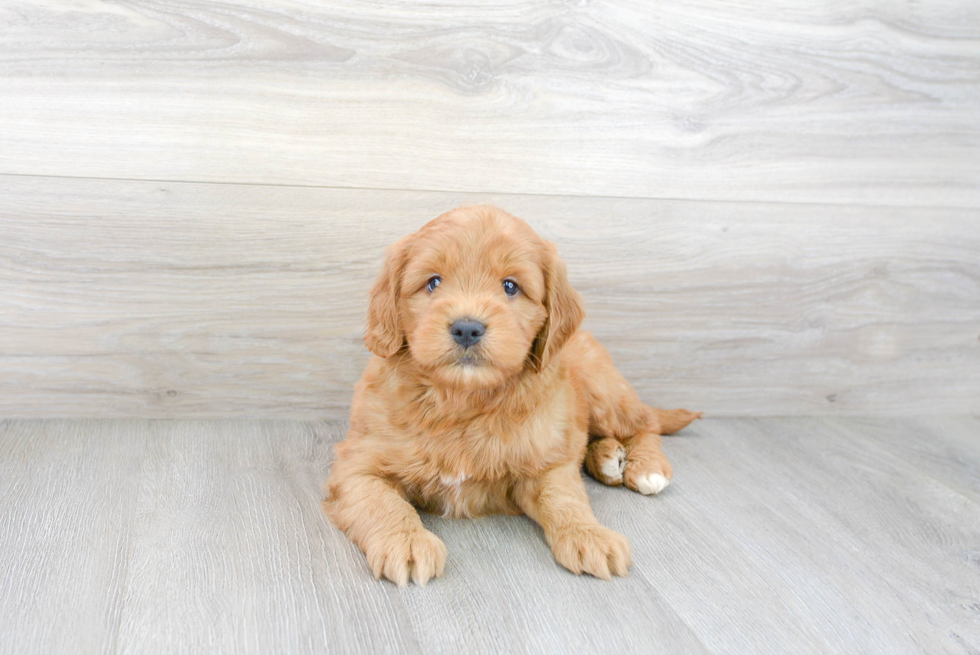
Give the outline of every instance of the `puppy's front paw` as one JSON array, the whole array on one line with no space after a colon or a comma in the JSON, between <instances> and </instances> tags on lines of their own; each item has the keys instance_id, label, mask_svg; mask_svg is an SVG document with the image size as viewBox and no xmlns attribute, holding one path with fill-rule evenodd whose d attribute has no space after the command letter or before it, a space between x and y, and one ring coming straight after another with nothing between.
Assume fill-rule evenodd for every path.
<instances>
[{"instance_id":1,"label":"puppy's front paw","mask_svg":"<svg viewBox=\"0 0 980 655\"><path fill-rule=\"evenodd\" d=\"M630 489L646 495L656 495L663 491L669 484L672 477L672 468L669 462L664 458L653 459L649 458L642 458L638 460L628 460L624 472L624 484Z\"/></svg>"},{"instance_id":2,"label":"puppy's front paw","mask_svg":"<svg viewBox=\"0 0 980 655\"><path fill-rule=\"evenodd\" d=\"M581 528L569 528L558 533L552 541L552 551L557 561L575 574L587 573L603 579L610 579L611 575L626 576L632 563L630 544L626 537L600 525Z\"/></svg>"},{"instance_id":3,"label":"puppy's front paw","mask_svg":"<svg viewBox=\"0 0 980 655\"><path fill-rule=\"evenodd\" d=\"M447 555L446 545L434 534L424 529L396 531L375 542L366 552L368 563L376 579L384 577L402 587L406 586L409 579L420 585L425 585L431 577L442 577Z\"/></svg>"}]
</instances>

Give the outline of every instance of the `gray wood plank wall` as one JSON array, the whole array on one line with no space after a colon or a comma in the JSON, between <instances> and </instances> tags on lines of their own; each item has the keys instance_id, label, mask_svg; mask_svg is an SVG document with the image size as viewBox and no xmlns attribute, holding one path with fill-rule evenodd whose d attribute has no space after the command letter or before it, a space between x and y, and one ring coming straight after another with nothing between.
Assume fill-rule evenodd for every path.
<instances>
[{"instance_id":1,"label":"gray wood plank wall","mask_svg":"<svg viewBox=\"0 0 980 655\"><path fill-rule=\"evenodd\" d=\"M690 0L616 0L600 3L515 0L413 3L355 1L246 3L241 2L142 2L137 4L5 2L0 60L5 81L0 87L0 172L48 175L613 196L980 206L980 168L964 164L978 153L976 88L980 80L980 6L971 0L896 3L885 0L803 3L788 0L736 3Z\"/></svg>"},{"instance_id":2,"label":"gray wood plank wall","mask_svg":"<svg viewBox=\"0 0 980 655\"><path fill-rule=\"evenodd\" d=\"M492 201L525 218L559 246L588 305L591 327L647 401L733 415L966 413L980 410L980 5L964 0L903 4L872 0L844 4L661 2L554 3L513 1L492 3L265 3L2 3L0 20L0 416L342 417L367 353L359 343L367 290L387 243L458 203Z\"/></svg>"}]
</instances>

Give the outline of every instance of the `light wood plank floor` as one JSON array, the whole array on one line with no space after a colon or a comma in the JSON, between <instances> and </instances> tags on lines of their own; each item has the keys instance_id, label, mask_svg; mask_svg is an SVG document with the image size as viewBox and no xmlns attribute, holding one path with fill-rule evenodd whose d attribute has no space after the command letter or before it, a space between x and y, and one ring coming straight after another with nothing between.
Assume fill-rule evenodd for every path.
<instances>
[{"instance_id":1,"label":"light wood plank floor","mask_svg":"<svg viewBox=\"0 0 980 655\"><path fill-rule=\"evenodd\" d=\"M840 653L976 653L980 648L980 420L968 417L935 419L706 419L666 443L678 476L662 497L650 498L588 482L599 520L630 537L636 561L630 578L608 582L573 576L554 563L538 529L522 516L463 521L424 518L451 550L445 577L424 588L399 589L370 577L361 553L321 516L319 485L330 467L331 447L344 432L340 423L288 421L6 421L0 428L0 653L312 653L521 652Z\"/></svg>"}]
</instances>

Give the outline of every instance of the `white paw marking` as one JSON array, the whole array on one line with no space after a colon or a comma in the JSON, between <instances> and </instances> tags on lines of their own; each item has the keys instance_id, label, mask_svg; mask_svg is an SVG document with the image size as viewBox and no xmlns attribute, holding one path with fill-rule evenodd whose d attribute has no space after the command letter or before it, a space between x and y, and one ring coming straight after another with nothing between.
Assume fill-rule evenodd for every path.
<instances>
[{"instance_id":1,"label":"white paw marking","mask_svg":"<svg viewBox=\"0 0 980 655\"><path fill-rule=\"evenodd\" d=\"M619 481L622 477L622 472L619 461L614 458L609 458L602 464L601 471L602 475L609 481Z\"/></svg>"},{"instance_id":2,"label":"white paw marking","mask_svg":"<svg viewBox=\"0 0 980 655\"><path fill-rule=\"evenodd\" d=\"M658 473L651 473L644 476L640 476L637 481L637 490L644 495L658 494L664 490L669 484L669 480L664 476Z\"/></svg>"},{"instance_id":3,"label":"white paw marking","mask_svg":"<svg viewBox=\"0 0 980 655\"><path fill-rule=\"evenodd\" d=\"M615 456L607 458L601 465L601 474L610 482L617 482L622 480L625 463L625 451L621 448L617 448Z\"/></svg>"}]
</instances>

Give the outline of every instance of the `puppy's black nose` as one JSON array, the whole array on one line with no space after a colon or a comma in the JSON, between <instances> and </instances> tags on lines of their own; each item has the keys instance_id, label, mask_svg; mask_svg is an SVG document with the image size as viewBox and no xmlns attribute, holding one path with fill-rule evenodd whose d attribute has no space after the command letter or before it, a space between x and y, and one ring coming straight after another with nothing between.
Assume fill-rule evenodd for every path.
<instances>
[{"instance_id":1,"label":"puppy's black nose","mask_svg":"<svg viewBox=\"0 0 980 655\"><path fill-rule=\"evenodd\" d=\"M481 322L469 319L461 319L454 322L450 327L450 331L455 341L465 348L471 347L480 341L486 330L486 326Z\"/></svg>"}]
</instances>

